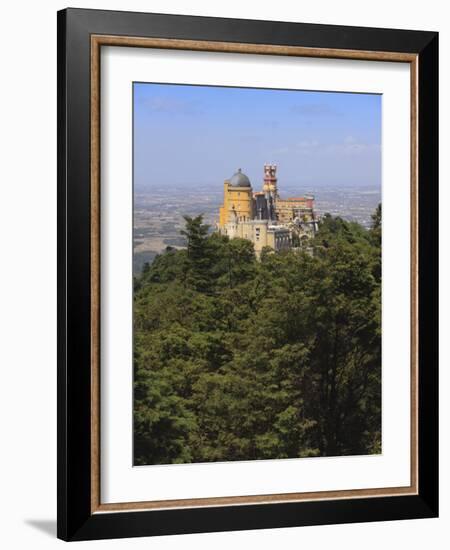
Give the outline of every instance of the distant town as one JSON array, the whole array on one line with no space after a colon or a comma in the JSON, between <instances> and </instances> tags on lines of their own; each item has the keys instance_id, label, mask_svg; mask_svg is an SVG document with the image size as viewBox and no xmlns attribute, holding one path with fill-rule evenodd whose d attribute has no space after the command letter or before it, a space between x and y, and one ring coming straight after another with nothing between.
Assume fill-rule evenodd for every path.
<instances>
[{"instance_id":1,"label":"distant town","mask_svg":"<svg viewBox=\"0 0 450 550\"><path fill-rule=\"evenodd\" d=\"M218 182L210 185L198 184L175 187L152 185L151 190L135 189L134 200L134 229L133 236L134 258L134 273L139 273L146 262L151 263L156 255L164 251L166 247L183 248L186 244L180 232L184 225L183 215L195 216L203 213L205 223L209 224L213 232L219 225L219 208L223 201L223 182ZM283 183L283 191L288 195L297 196L301 194L307 196L315 196L314 209L319 219L325 212L351 221L355 221L366 227L370 227L372 215L376 207L381 201L381 187L360 186L336 187L321 185L306 188L299 184L295 185Z\"/></svg>"}]
</instances>

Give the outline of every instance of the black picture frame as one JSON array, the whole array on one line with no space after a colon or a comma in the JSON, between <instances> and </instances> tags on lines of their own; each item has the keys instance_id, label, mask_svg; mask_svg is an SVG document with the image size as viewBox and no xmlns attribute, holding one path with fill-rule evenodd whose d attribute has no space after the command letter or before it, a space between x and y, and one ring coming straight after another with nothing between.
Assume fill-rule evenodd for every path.
<instances>
[{"instance_id":1,"label":"black picture frame","mask_svg":"<svg viewBox=\"0 0 450 550\"><path fill-rule=\"evenodd\" d=\"M438 114L438 33L431 32L201 17L77 9L58 11L58 359L58 537L65 541L268 528L437 517L438 513ZM401 52L415 54L418 58L418 287L418 495L220 506L188 508L92 513L91 502L92 473L91 468L91 298L90 157L90 71L92 35L107 35L276 45L361 51Z\"/></svg>"}]
</instances>

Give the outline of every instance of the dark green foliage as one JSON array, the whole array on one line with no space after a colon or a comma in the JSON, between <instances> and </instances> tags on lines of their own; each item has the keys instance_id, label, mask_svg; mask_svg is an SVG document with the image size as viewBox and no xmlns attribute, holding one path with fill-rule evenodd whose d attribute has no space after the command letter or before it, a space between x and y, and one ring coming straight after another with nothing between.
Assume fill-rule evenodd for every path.
<instances>
[{"instance_id":1,"label":"dark green foliage","mask_svg":"<svg viewBox=\"0 0 450 550\"><path fill-rule=\"evenodd\" d=\"M313 254L290 251L275 254L269 248L256 260L251 242L208 233L201 216L186 219L187 250L168 249L143 270L141 277L135 281L135 373L134 416L135 464L152 464L380 453L381 444L381 211L380 206L373 217L373 227L367 231L361 226L330 215L324 216L317 235L311 244Z\"/></svg>"}]
</instances>

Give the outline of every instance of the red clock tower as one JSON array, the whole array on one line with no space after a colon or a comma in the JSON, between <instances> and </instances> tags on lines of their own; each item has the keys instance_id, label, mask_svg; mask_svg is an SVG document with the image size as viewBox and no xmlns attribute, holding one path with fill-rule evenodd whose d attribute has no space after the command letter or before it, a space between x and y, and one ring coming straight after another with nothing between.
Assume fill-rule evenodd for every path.
<instances>
[{"instance_id":1,"label":"red clock tower","mask_svg":"<svg viewBox=\"0 0 450 550\"><path fill-rule=\"evenodd\" d=\"M276 199L278 195L277 186L277 182L276 171L277 167L276 164L264 164L264 179L263 190L266 195L271 195L273 199Z\"/></svg>"}]
</instances>

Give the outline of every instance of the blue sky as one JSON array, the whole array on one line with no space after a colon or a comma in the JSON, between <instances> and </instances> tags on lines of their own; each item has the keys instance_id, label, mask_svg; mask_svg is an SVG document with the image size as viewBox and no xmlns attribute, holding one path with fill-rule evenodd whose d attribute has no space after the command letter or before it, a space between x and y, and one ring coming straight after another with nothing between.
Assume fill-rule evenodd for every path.
<instances>
[{"instance_id":1,"label":"blue sky","mask_svg":"<svg viewBox=\"0 0 450 550\"><path fill-rule=\"evenodd\" d=\"M137 189L151 189L151 185L188 185L192 183L220 185L240 167L249 177L255 190L260 187L264 162L275 162L278 166L279 184L298 185L300 192L303 187L381 185L381 95L198 86L165 84L134 83L134 165L135 185Z\"/></svg>"}]
</instances>

